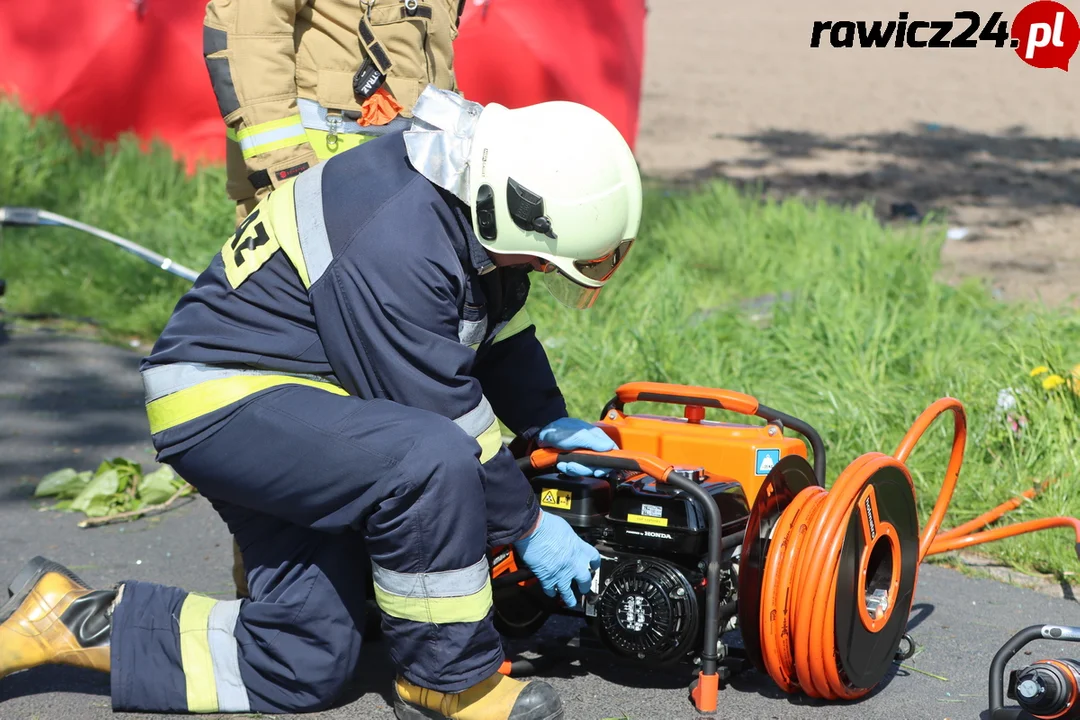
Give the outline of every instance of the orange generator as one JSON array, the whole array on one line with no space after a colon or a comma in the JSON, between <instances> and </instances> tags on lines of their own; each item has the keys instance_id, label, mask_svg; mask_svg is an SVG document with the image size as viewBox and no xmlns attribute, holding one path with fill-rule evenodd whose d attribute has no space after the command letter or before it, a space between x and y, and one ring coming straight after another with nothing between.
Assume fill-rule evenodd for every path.
<instances>
[{"instance_id":1,"label":"orange generator","mask_svg":"<svg viewBox=\"0 0 1080 720\"><path fill-rule=\"evenodd\" d=\"M689 696L699 712L715 711L720 686L731 674L752 666L787 692L832 700L852 700L867 694L884 678L891 664L914 653L914 642L905 634L920 563L926 556L1049 527L1071 527L1080 549L1080 520L1052 517L981 531L1022 501L1016 498L953 530L939 531L959 474L966 440L966 417L960 401L945 397L930 405L915 421L892 455L870 451L849 464L826 490L826 450L818 433L806 422L763 405L749 395L722 389L636 381L619 387L597 423L619 446L611 452L537 450L518 460L545 511L559 515L600 552L601 566L593 575L591 590L571 609L544 594L529 569L520 564L509 546L491 550L494 621L502 634L517 638L535 633L553 613L583 616L586 631L570 643L579 649L594 646L637 665L687 667L695 674ZM954 440L942 492L921 533L907 457L927 428L946 411L953 415ZM643 401L682 407L679 416L629 414L625 406ZM562 460L609 469L605 478L569 476L556 470ZM707 407L746 415L746 424L705 420ZM536 671L536 661L506 661L502 672L516 675ZM743 650L723 643L724 632L739 631ZM1023 493L1032 498L1040 487Z\"/></svg>"}]
</instances>

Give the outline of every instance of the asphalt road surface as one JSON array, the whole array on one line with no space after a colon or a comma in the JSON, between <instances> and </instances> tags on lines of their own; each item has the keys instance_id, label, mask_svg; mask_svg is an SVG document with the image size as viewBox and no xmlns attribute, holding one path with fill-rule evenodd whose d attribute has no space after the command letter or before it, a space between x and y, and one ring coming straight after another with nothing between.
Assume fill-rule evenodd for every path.
<instances>
[{"instance_id":1,"label":"asphalt road surface","mask_svg":"<svg viewBox=\"0 0 1080 720\"><path fill-rule=\"evenodd\" d=\"M231 598L231 548L227 531L206 502L198 498L155 518L94 529L77 529L75 515L40 510L31 494L36 477L59 468L93 469L102 459L122 455L152 465L135 352L41 331L0 334L0 581L12 576L27 559L39 553L73 567L85 580L102 587L124 579L155 581L222 598ZM996 649L1022 627L1041 623L1080 624L1080 603L969 576L929 564L921 570L910 630L921 651L891 675L873 695L854 704L819 703L780 693L768 678L752 672L741 676L721 692L717 718L952 719L986 717L988 668ZM543 675L563 694L568 720L701 718L687 701L688 673L628 670L599 656L558 665ZM0 679L0 720L57 720L110 717L108 677L89 671L49 666ZM392 674L382 643L369 644L357 682L335 708L309 717L339 720L394 717L386 699ZM1080 655L1076 646L1038 642L1017 660ZM525 643L524 650L577 629L576 620L561 618L550 621L538 637Z\"/></svg>"}]
</instances>

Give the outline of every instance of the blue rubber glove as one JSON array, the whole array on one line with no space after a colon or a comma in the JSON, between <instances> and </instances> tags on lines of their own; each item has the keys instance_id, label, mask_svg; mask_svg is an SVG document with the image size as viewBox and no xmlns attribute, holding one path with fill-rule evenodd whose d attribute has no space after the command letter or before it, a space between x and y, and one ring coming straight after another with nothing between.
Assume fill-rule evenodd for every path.
<instances>
[{"instance_id":1,"label":"blue rubber glove","mask_svg":"<svg viewBox=\"0 0 1080 720\"><path fill-rule=\"evenodd\" d=\"M599 568L601 559L597 550L579 537L563 518L541 511L538 526L530 535L513 543L516 552L537 577L546 595L554 597L557 589L566 607L573 608L578 604L572 590L576 587L583 596L591 590L592 572Z\"/></svg>"},{"instance_id":2,"label":"blue rubber glove","mask_svg":"<svg viewBox=\"0 0 1080 720\"><path fill-rule=\"evenodd\" d=\"M602 452L617 449L617 446L603 430L581 419L566 417L554 421L543 428L537 435L538 446L568 451L583 449ZM572 475L601 477L609 473L610 469L594 468L575 462L559 462L556 467L562 472Z\"/></svg>"}]
</instances>

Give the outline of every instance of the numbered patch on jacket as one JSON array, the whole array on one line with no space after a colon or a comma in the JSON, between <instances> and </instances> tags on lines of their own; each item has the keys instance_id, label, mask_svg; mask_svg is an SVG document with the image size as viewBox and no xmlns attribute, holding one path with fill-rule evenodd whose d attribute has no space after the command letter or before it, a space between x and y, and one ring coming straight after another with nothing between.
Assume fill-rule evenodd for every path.
<instances>
[{"instance_id":1,"label":"numbered patch on jacket","mask_svg":"<svg viewBox=\"0 0 1080 720\"><path fill-rule=\"evenodd\" d=\"M233 289L237 288L266 262L280 247L271 226L260 218L261 208L256 208L238 228L236 232L223 246L221 252L227 278Z\"/></svg>"}]
</instances>

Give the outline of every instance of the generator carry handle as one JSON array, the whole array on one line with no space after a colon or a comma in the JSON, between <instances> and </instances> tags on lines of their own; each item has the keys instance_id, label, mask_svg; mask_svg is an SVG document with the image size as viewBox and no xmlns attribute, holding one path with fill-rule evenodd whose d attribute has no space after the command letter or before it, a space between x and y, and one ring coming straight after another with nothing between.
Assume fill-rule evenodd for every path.
<instances>
[{"instance_id":1,"label":"generator carry handle","mask_svg":"<svg viewBox=\"0 0 1080 720\"><path fill-rule=\"evenodd\" d=\"M816 485L825 488L826 453L823 441L814 428L804 421L759 403L757 399L749 395L730 390L695 386L650 382L631 382L617 388L615 397L605 405L601 418L606 417L613 409L621 413L628 402L653 402L721 409L763 419L767 422L776 422L802 435L810 444L813 454L813 466Z\"/></svg>"},{"instance_id":2,"label":"generator carry handle","mask_svg":"<svg viewBox=\"0 0 1080 720\"><path fill-rule=\"evenodd\" d=\"M519 467L526 471L537 471L553 467L560 462L575 462L599 468L642 472L660 482L665 482L674 470L673 466L655 456L631 451L615 450L601 453L585 450L564 451L547 448L534 450L529 456L518 461Z\"/></svg>"},{"instance_id":3,"label":"generator carry handle","mask_svg":"<svg viewBox=\"0 0 1080 720\"><path fill-rule=\"evenodd\" d=\"M695 482L658 457L649 454L622 450L599 452L584 450L565 451L541 448L518 461L520 468L534 471L552 467L561 462L576 462L592 467L643 472L658 482L667 483L684 492L697 501L708 520L708 545L706 575L706 601L700 672L692 693L695 705L701 712L713 712L716 708L719 679L718 670L719 660L718 656L720 593L719 573L722 550L722 517L718 506L711 496Z\"/></svg>"}]
</instances>

